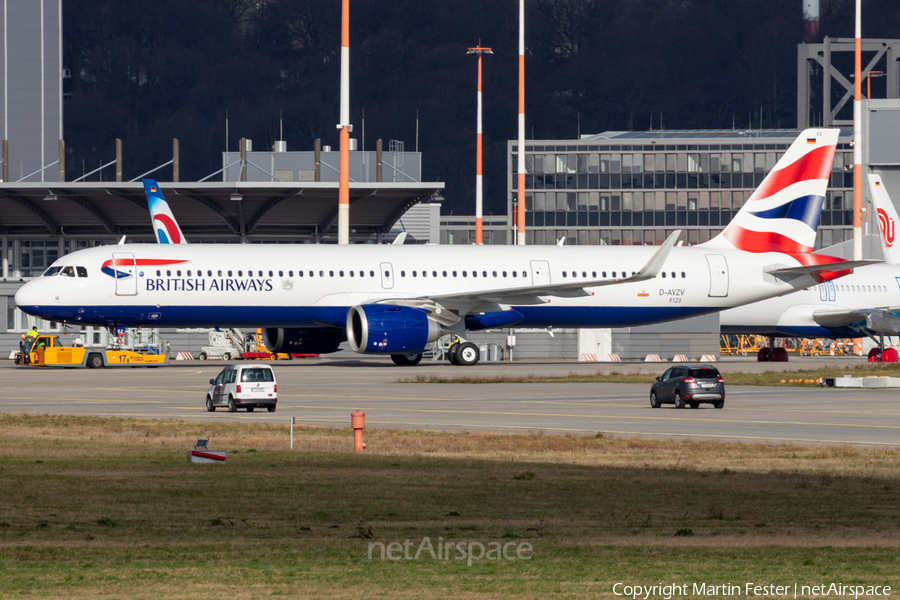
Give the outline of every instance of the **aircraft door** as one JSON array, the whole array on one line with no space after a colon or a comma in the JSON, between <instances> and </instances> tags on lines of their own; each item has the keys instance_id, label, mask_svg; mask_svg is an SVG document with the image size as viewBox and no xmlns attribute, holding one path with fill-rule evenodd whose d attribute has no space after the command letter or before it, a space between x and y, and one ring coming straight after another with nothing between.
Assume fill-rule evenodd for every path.
<instances>
[{"instance_id":1,"label":"aircraft door","mask_svg":"<svg viewBox=\"0 0 900 600\"><path fill-rule=\"evenodd\" d=\"M729 279L728 266L724 255L706 255L706 259L708 264L710 275L710 284L709 297L728 297Z\"/></svg>"},{"instance_id":2,"label":"aircraft door","mask_svg":"<svg viewBox=\"0 0 900 600\"><path fill-rule=\"evenodd\" d=\"M393 289L393 269L391 263L381 263L380 267L381 271L381 278L383 289Z\"/></svg>"},{"instance_id":3,"label":"aircraft door","mask_svg":"<svg viewBox=\"0 0 900 600\"><path fill-rule=\"evenodd\" d=\"M531 261L532 283L533 286L549 285L551 281L549 265L548 261Z\"/></svg>"},{"instance_id":4,"label":"aircraft door","mask_svg":"<svg viewBox=\"0 0 900 600\"><path fill-rule=\"evenodd\" d=\"M112 263L113 274L116 281L116 295L121 296L130 296L137 295L137 274L135 257L132 253L118 252L112 254L113 259Z\"/></svg>"},{"instance_id":5,"label":"aircraft door","mask_svg":"<svg viewBox=\"0 0 900 600\"><path fill-rule=\"evenodd\" d=\"M827 297L828 301L836 301L836 290L835 285L833 281L828 281L830 282L826 282L827 290Z\"/></svg>"}]
</instances>

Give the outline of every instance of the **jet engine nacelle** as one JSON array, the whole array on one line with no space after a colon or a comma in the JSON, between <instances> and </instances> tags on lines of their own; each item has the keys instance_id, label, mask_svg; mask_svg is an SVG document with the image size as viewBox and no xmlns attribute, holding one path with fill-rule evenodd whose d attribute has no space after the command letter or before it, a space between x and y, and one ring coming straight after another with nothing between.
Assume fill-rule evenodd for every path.
<instances>
[{"instance_id":1,"label":"jet engine nacelle","mask_svg":"<svg viewBox=\"0 0 900 600\"><path fill-rule=\"evenodd\" d=\"M347 339L352 350L358 353L391 354L404 354L423 350L427 344L438 339L442 333L440 325L428 317L428 312L421 309L402 306L374 304L352 306L349 310L346 323Z\"/></svg>"},{"instance_id":2,"label":"jet engine nacelle","mask_svg":"<svg viewBox=\"0 0 900 600\"><path fill-rule=\"evenodd\" d=\"M339 329L319 328L263 328L263 340L269 351L277 353L302 354L325 354L337 351L339 346L345 339L343 331Z\"/></svg>"}]
</instances>

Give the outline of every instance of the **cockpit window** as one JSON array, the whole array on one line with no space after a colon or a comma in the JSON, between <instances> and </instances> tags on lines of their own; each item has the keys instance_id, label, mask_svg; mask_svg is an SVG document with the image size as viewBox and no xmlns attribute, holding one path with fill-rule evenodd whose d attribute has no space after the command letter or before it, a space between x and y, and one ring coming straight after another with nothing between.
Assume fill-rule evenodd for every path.
<instances>
[{"instance_id":1,"label":"cockpit window","mask_svg":"<svg viewBox=\"0 0 900 600\"><path fill-rule=\"evenodd\" d=\"M73 277L77 276L75 274L75 270L73 266L66 266L64 267L63 267L60 273L61 276Z\"/></svg>"},{"instance_id":2,"label":"cockpit window","mask_svg":"<svg viewBox=\"0 0 900 600\"><path fill-rule=\"evenodd\" d=\"M52 266L46 270L43 274L44 277L54 276L58 275L61 269L61 267L57 266Z\"/></svg>"},{"instance_id":3,"label":"cockpit window","mask_svg":"<svg viewBox=\"0 0 900 600\"><path fill-rule=\"evenodd\" d=\"M86 268L81 266L77 266L76 269L78 277L84 277L84 278L88 277L88 273Z\"/></svg>"}]
</instances>

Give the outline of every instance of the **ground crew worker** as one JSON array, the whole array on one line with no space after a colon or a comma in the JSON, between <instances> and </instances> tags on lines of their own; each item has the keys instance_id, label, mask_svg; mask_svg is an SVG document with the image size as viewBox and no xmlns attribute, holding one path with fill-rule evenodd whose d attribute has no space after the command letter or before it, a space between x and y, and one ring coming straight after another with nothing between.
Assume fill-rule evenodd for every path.
<instances>
[{"instance_id":1,"label":"ground crew worker","mask_svg":"<svg viewBox=\"0 0 900 600\"><path fill-rule=\"evenodd\" d=\"M35 327L32 327L26 334L26 341L30 338L35 338L39 336L38 332Z\"/></svg>"}]
</instances>

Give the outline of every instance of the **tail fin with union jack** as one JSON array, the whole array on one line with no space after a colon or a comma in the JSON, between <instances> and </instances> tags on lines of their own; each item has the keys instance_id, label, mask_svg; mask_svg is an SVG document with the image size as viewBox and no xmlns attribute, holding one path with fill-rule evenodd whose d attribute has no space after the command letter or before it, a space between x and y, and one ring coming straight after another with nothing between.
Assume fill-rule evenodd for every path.
<instances>
[{"instance_id":1,"label":"tail fin with union jack","mask_svg":"<svg viewBox=\"0 0 900 600\"><path fill-rule=\"evenodd\" d=\"M731 247L751 253L780 253L789 255L799 261L801 265L829 264L841 260L828 256L812 254L839 133L839 129L807 129L800 134L721 234L704 245L711 247Z\"/></svg>"}]
</instances>

